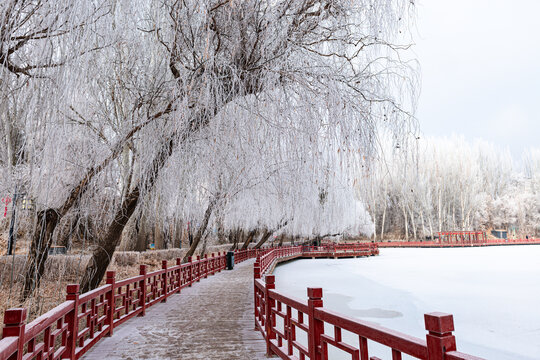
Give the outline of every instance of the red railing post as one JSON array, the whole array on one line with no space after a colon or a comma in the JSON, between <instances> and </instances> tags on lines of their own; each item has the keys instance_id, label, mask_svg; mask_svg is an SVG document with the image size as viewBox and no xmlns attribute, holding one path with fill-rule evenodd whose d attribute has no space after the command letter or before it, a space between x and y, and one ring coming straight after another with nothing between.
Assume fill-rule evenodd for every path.
<instances>
[{"instance_id":1,"label":"red railing post","mask_svg":"<svg viewBox=\"0 0 540 360\"><path fill-rule=\"evenodd\" d=\"M456 343L455 338L452 334L454 327L453 316L449 314L435 312L424 315L425 323L425 327L428 332L426 336L428 355L428 360L445 360L445 353L449 351L456 351Z\"/></svg>"},{"instance_id":2,"label":"red railing post","mask_svg":"<svg viewBox=\"0 0 540 360\"><path fill-rule=\"evenodd\" d=\"M197 270L196 273L196 281L199 282L200 282L201 274L201 259L200 255L197 255L196 260L197 260L196 265Z\"/></svg>"},{"instance_id":3,"label":"red railing post","mask_svg":"<svg viewBox=\"0 0 540 360\"><path fill-rule=\"evenodd\" d=\"M164 270L164 272L162 275L162 286L163 298L161 302L166 302L168 294L168 281L167 260L162 260L162 270Z\"/></svg>"},{"instance_id":4,"label":"red railing post","mask_svg":"<svg viewBox=\"0 0 540 360\"><path fill-rule=\"evenodd\" d=\"M23 358L24 346L24 338L27 314L26 308L13 308L11 309L7 309L4 314L4 327L2 333L2 338L11 337L17 337L17 352L10 357L9 360L20 360Z\"/></svg>"},{"instance_id":5,"label":"red railing post","mask_svg":"<svg viewBox=\"0 0 540 360\"><path fill-rule=\"evenodd\" d=\"M115 271L107 271L106 276L106 283L111 286L110 291L106 293L107 302L109 303L107 315L106 324L109 325L109 330L107 336L112 336L114 327L114 317L116 310L116 306L115 295L116 291L115 282Z\"/></svg>"},{"instance_id":6,"label":"red railing post","mask_svg":"<svg viewBox=\"0 0 540 360\"><path fill-rule=\"evenodd\" d=\"M66 300L74 302L73 306L73 310L67 314L65 319L67 323L68 327L69 334L66 341L66 350L62 358L72 359L76 359L77 336L78 334L78 326L79 292L80 288L79 284L71 284L67 286L67 291Z\"/></svg>"},{"instance_id":7,"label":"red railing post","mask_svg":"<svg viewBox=\"0 0 540 360\"><path fill-rule=\"evenodd\" d=\"M270 345L272 340L276 338L276 335L273 330L273 320L272 309L275 305L275 300L271 299L269 294L269 290L275 289L275 275L267 275L265 278L265 326L267 338L266 337L267 352L267 356L271 356L272 354L271 346Z\"/></svg>"},{"instance_id":8,"label":"red railing post","mask_svg":"<svg viewBox=\"0 0 540 360\"><path fill-rule=\"evenodd\" d=\"M207 278L208 276L209 267L208 266L208 256L206 253L204 256L204 278Z\"/></svg>"},{"instance_id":9,"label":"red railing post","mask_svg":"<svg viewBox=\"0 0 540 360\"><path fill-rule=\"evenodd\" d=\"M188 257L188 262L189 264L188 269L188 286L191 287L193 282L193 269L192 256Z\"/></svg>"},{"instance_id":10,"label":"red railing post","mask_svg":"<svg viewBox=\"0 0 540 360\"><path fill-rule=\"evenodd\" d=\"M255 330L257 330L257 321L259 314L258 307L259 303L258 305L257 287L255 283L256 280L261 278L260 258L258 256L254 264L254 310L255 326Z\"/></svg>"},{"instance_id":11,"label":"red railing post","mask_svg":"<svg viewBox=\"0 0 540 360\"><path fill-rule=\"evenodd\" d=\"M178 287L178 293L180 293L182 288L182 275L181 262L181 258L176 258L176 266L178 267L176 276L177 278L176 282Z\"/></svg>"},{"instance_id":12,"label":"red railing post","mask_svg":"<svg viewBox=\"0 0 540 360\"><path fill-rule=\"evenodd\" d=\"M324 331L324 322L315 318L315 308L323 306L322 294L322 288L307 288L308 300L308 309L309 325L308 342L309 358L313 360L321 360L321 349L320 338Z\"/></svg>"},{"instance_id":13,"label":"red railing post","mask_svg":"<svg viewBox=\"0 0 540 360\"><path fill-rule=\"evenodd\" d=\"M139 297L139 306L140 304L142 310L141 311L138 316L145 316L146 306L147 290L147 286L146 282L147 278L147 265L141 264L140 267L140 275L144 277L143 278L139 283L139 290L140 288Z\"/></svg>"}]
</instances>

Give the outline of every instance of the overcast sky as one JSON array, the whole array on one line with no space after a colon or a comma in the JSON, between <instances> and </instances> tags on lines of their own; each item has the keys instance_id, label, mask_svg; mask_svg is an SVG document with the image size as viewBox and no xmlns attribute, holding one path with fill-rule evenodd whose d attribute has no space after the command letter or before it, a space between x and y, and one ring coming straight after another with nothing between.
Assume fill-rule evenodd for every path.
<instances>
[{"instance_id":1,"label":"overcast sky","mask_svg":"<svg viewBox=\"0 0 540 360\"><path fill-rule=\"evenodd\" d=\"M438 135L463 134L468 139L480 138L509 147L514 156L519 157L524 149L533 146L540 148L540 0L419 0L418 5L417 28L414 50L420 63L422 74L422 85L417 114L424 135Z\"/></svg>"}]
</instances>

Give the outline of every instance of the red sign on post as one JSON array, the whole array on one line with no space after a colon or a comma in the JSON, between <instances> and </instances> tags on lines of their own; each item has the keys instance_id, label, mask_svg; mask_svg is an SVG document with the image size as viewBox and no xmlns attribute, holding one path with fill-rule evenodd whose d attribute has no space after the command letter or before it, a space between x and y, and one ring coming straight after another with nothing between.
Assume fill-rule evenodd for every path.
<instances>
[{"instance_id":1,"label":"red sign on post","mask_svg":"<svg viewBox=\"0 0 540 360\"><path fill-rule=\"evenodd\" d=\"M3 217L5 218L7 215L8 207L12 200L10 197L5 197L7 198L2 198L2 203L6 204L5 205L5 209Z\"/></svg>"}]
</instances>

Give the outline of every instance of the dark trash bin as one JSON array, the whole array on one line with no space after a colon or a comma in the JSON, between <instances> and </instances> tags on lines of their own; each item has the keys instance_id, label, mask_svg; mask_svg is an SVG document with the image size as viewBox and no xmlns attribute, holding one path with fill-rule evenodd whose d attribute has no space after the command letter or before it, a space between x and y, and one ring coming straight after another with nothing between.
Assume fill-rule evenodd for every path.
<instances>
[{"instance_id":1,"label":"dark trash bin","mask_svg":"<svg viewBox=\"0 0 540 360\"><path fill-rule=\"evenodd\" d=\"M228 270L232 270L234 267L234 252L232 251L228 251L226 255L226 269Z\"/></svg>"}]
</instances>

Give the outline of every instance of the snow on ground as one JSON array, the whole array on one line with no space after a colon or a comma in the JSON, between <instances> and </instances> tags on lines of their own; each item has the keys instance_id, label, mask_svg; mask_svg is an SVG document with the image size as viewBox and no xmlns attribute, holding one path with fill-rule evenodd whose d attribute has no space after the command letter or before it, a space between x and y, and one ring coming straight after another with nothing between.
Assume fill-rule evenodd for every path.
<instances>
[{"instance_id":1,"label":"snow on ground","mask_svg":"<svg viewBox=\"0 0 540 360\"><path fill-rule=\"evenodd\" d=\"M306 298L306 287L323 287L324 303L328 308L425 339L423 313L437 311L454 314L458 350L489 359L527 360L540 358L540 245L474 248L412 249L381 249L378 257L351 259L320 259L295 261L277 267L275 271L277 289L302 299ZM370 343L370 354L389 359L389 350ZM359 342L356 337L348 336L349 341L355 345Z\"/></svg>"}]
</instances>

